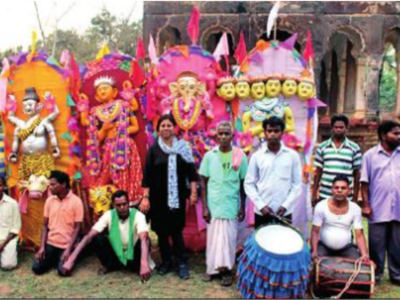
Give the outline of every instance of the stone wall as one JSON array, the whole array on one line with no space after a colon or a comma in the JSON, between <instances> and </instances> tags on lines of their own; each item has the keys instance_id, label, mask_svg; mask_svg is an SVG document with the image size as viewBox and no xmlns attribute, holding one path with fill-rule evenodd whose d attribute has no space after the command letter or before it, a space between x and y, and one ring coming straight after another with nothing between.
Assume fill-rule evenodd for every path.
<instances>
[{"instance_id":1,"label":"stone wall","mask_svg":"<svg viewBox=\"0 0 400 300\"><path fill-rule=\"evenodd\" d=\"M358 124L364 123L363 128L368 128L367 122L378 121L382 118L378 104L380 74L386 43L391 43L400 54L400 2L323 2L319 1L309 2L287 2L283 1L279 12L277 40L282 40L294 33L298 33L298 47L304 49L306 40L307 30L311 31L315 55L314 68L319 98L327 104L327 109L322 110L321 117L326 118L335 113L344 113ZM199 44L210 49L208 40L212 34L226 32L232 36L233 49L235 49L239 38L240 31L244 32L248 51L252 49L257 41L264 36L269 13L274 2L253 1L211 2L201 1L171 2L145 2L144 11L144 40L147 45L150 33L155 38L159 55L168 47L173 45L171 35L179 33L179 43L191 44L187 31L187 25L193 5L198 6L201 13ZM400 117L400 92L398 88L396 108L389 117ZM400 76L400 67L397 72Z\"/></svg>"}]
</instances>

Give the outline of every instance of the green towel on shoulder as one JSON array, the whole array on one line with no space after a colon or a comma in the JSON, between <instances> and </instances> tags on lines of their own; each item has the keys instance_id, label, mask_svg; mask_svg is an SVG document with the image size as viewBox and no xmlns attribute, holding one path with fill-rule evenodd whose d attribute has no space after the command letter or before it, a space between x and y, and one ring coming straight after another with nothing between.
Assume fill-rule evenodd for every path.
<instances>
[{"instance_id":1,"label":"green towel on shoulder","mask_svg":"<svg viewBox=\"0 0 400 300\"><path fill-rule=\"evenodd\" d=\"M121 263L126 266L128 260L134 260L134 243L133 245L134 237L134 223L135 217L137 210L135 209L130 209L129 220L129 240L128 247L127 251L124 251L121 237L121 233L119 227L119 218L116 210L112 208L111 213L111 227L109 237L111 245L115 252Z\"/></svg>"}]
</instances>

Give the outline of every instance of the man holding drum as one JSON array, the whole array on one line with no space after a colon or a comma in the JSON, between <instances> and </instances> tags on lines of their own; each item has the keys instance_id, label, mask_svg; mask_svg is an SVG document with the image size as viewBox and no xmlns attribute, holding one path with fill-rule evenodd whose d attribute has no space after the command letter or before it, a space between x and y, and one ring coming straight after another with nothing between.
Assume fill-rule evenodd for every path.
<instances>
[{"instance_id":1,"label":"man holding drum","mask_svg":"<svg viewBox=\"0 0 400 300\"><path fill-rule=\"evenodd\" d=\"M350 193L350 181L346 175L338 175L333 179L332 197L322 201L317 204L314 214L311 240L312 252L312 258L315 259L320 256L330 256L356 259L362 256L368 259L368 252L365 239L363 232L362 217L361 210L357 204L347 200ZM356 241L359 249L352 243L352 226L355 230Z\"/></svg>"},{"instance_id":2,"label":"man holding drum","mask_svg":"<svg viewBox=\"0 0 400 300\"><path fill-rule=\"evenodd\" d=\"M245 179L245 191L250 200L254 203L255 209L255 228L274 222L274 216L283 217L289 221L291 220L293 205L296 198L300 195L301 191L302 174L300 158L297 152L285 146L281 141L285 128L285 124L283 120L277 117L271 117L263 121L263 128L265 133L266 147L261 147L258 151L254 153L250 160L248 172Z\"/></svg>"}]
</instances>

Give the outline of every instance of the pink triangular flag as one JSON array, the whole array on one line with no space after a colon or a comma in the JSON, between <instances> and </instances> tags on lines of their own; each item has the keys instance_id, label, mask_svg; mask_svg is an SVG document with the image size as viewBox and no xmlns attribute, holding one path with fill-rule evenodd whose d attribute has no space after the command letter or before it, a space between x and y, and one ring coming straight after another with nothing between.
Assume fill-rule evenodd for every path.
<instances>
[{"instance_id":1,"label":"pink triangular flag","mask_svg":"<svg viewBox=\"0 0 400 300\"><path fill-rule=\"evenodd\" d=\"M148 48L149 56L152 64L157 65L158 63L158 59L157 57L155 45L152 35L150 35L149 43Z\"/></svg>"},{"instance_id":2,"label":"pink triangular flag","mask_svg":"<svg viewBox=\"0 0 400 300\"><path fill-rule=\"evenodd\" d=\"M196 44L198 39L199 33L199 23L200 13L197 7L194 6L192 10L191 16L189 21L187 30L189 35L192 42L192 44Z\"/></svg>"},{"instance_id":3,"label":"pink triangular flag","mask_svg":"<svg viewBox=\"0 0 400 300\"><path fill-rule=\"evenodd\" d=\"M223 33L217 46L213 54L214 58L218 61L220 60L221 56L227 55L231 54L229 52L229 46L228 42L227 33Z\"/></svg>"}]
</instances>

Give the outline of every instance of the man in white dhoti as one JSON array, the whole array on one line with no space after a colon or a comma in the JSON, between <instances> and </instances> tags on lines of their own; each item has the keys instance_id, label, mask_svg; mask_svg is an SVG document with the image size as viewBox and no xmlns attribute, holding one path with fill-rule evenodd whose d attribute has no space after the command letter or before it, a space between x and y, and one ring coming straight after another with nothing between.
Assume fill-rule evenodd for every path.
<instances>
[{"instance_id":1,"label":"man in white dhoti","mask_svg":"<svg viewBox=\"0 0 400 300\"><path fill-rule=\"evenodd\" d=\"M0 177L0 269L5 270L9 270L14 269L17 265L17 251L18 235L21 229L21 218L19 210L18 203L13 199L4 193L4 189L6 188L6 182L4 177Z\"/></svg>"},{"instance_id":2,"label":"man in white dhoti","mask_svg":"<svg viewBox=\"0 0 400 300\"><path fill-rule=\"evenodd\" d=\"M232 125L228 122L224 121L217 125L217 139L219 146L206 153L201 164L200 173L202 180L203 217L207 223L207 242L206 257L207 269L205 277L205 281L211 281L215 276L222 275L221 286L231 286L233 282L232 268L235 262L235 255L237 242L238 222L243 221L245 214L245 205L244 180L247 170L247 158L242 150L232 146L233 132Z\"/></svg>"}]
</instances>

